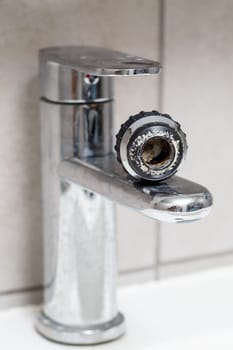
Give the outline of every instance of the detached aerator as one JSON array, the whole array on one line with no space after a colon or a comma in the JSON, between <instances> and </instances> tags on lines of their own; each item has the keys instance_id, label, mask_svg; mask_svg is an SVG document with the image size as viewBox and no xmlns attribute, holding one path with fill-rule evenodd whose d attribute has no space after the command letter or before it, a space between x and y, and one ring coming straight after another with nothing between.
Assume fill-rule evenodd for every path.
<instances>
[{"instance_id":1,"label":"detached aerator","mask_svg":"<svg viewBox=\"0 0 233 350\"><path fill-rule=\"evenodd\" d=\"M186 135L181 129L180 124L172 119L169 115L160 113L156 111L150 112L140 112L139 114L132 116L122 125L120 130L116 137L116 144L115 149L117 153L117 159L122 165L126 172L136 179L141 179L155 181L160 181L168 178L175 174L180 166L186 154L187 146Z\"/></svg>"}]
</instances>

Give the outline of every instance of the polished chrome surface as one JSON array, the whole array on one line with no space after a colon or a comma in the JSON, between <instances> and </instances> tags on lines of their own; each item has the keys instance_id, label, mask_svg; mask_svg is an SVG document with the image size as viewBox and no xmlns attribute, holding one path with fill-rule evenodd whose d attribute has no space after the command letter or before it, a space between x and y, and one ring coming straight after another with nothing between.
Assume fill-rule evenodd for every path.
<instances>
[{"instance_id":1,"label":"polished chrome surface","mask_svg":"<svg viewBox=\"0 0 233 350\"><path fill-rule=\"evenodd\" d=\"M78 105L73 105L69 106L65 105L55 105L53 109L55 113L60 109L68 128L71 122L70 118L72 118L73 130L72 128L73 134L74 155L80 158L105 155L112 152L112 132L113 128L112 121L113 121L112 114L112 102L107 102L103 103L97 103ZM62 143L65 147L66 142Z\"/></svg>"},{"instance_id":2,"label":"polished chrome surface","mask_svg":"<svg viewBox=\"0 0 233 350\"><path fill-rule=\"evenodd\" d=\"M44 306L36 325L38 331L48 338L61 342L73 344L88 344L99 343L117 338L124 333L124 317L118 313L116 299L116 237L114 227L114 212L113 203L99 195L67 181L61 181L60 192L59 220L57 230L55 231L53 217L47 217L47 233L45 240L46 267L45 274Z\"/></svg>"},{"instance_id":3,"label":"polished chrome surface","mask_svg":"<svg viewBox=\"0 0 233 350\"><path fill-rule=\"evenodd\" d=\"M41 73L41 85L42 97L46 100L57 103L77 103L81 104L88 103L101 103L111 101L113 97L112 78L110 77L97 77L89 74L76 71L76 70L65 67L55 66L51 69L50 66L45 65L45 70L42 69L43 75ZM53 83L57 81L57 85Z\"/></svg>"},{"instance_id":4,"label":"polished chrome surface","mask_svg":"<svg viewBox=\"0 0 233 350\"><path fill-rule=\"evenodd\" d=\"M67 106L60 107L64 112L63 117L67 112L67 118L71 117L71 113L72 113L74 129L73 128L74 136L74 152L75 156L80 158L92 156L100 156L108 154L112 152L112 133L113 129L112 120L112 102L104 102L106 103L96 104L95 103L82 105L74 105L70 108L65 107Z\"/></svg>"},{"instance_id":5,"label":"polished chrome surface","mask_svg":"<svg viewBox=\"0 0 233 350\"><path fill-rule=\"evenodd\" d=\"M113 98L112 85L112 76L145 75L158 73L161 67L159 63L148 59L108 49L95 47L81 46L76 47L69 46L65 47L53 47L40 50L40 85L41 95L49 100L57 102L71 102L75 101L81 103L87 101L94 101L101 102Z\"/></svg>"},{"instance_id":6,"label":"polished chrome surface","mask_svg":"<svg viewBox=\"0 0 233 350\"><path fill-rule=\"evenodd\" d=\"M124 316L119 312L116 317L110 321L100 324L85 327L67 326L59 324L51 320L43 313L41 313L38 318L37 323L37 331L43 336L50 340L55 340L58 342L66 344L67 343L75 345L75 344L92 345L108 342L116 339L120 337L124 334L125 330L125 325Z\"/></svg>"},{"instance_id":7,"label":"polished chrome surface","mask_svg":"<svg viewBox=\"0 0 233 350\"><path fill-rule=\"evenodd\" d=\"M124 317L118 312L116 296L116 277L117 273L116 254L116 241L114 217L114 201L128 206L156 219L175 222L196 220L207 214L212 202L212 197L206 188L186 180L175 177L157 185L140 182L127 176L115 160L115 156L112 152L112 133L113 125L111 77L98 75L135 75L155 73L159 70L159 64L129 55L103 49L78 47L74 48L47 48L40 52L41 110L41 150L44 254L44 298L43 309L36 323L37 330L46 337L55 341L70 344L95 344L112 340L124 334L125 330Z\"/></svg>"},{"instance_id":8,"label":"polished chrome surface","mask_svg":"<svg viewBox=\"0 0 233 350\"><path fill-rule=\"evenodd\" d=\"M42 130L41 134L44 133L48 139L47 141L47 147L51 148L54 143L56 137L57 147L56 154L59 159L55 160L59 163L60 159L69 159L75 156L81 158L106 155L111 153L113 148L113 127L112 102L84 104L61 104L47 103L49 101L41 100L40 105L41 115L46 115L45 120L40 127L46 130ZM54 162L55 153L50 157L53 157L50 162ZM48 152L45 145L44 148L44 152ZM44 139L42 139L41 143L45 143ZM42 153L43 159L44 163L44 155Z\"/></svg>"},{"instance_id":9,"label":"polished chrome surface","mask_svg":"<svg viewBox=\"0 0 233 350\"><path fill-rule=\"evenodd\" d=\"M114 212L113 203L104 198L96 193L91 192L71 182L62 181L60 192L59 223L58 232L53 233L57 236L51 245L47 242L48 253L55 258L51 265L56 266L56 270L46 282L45 289L45 297L44 314L49 316L50 319L55 321L61 319L63 325L84 327L107 322L117 316L116 297L116 242L114 226ZM102 216L102 220L98 219Z\"/></svg>"},{"instance_id":10,"label":"polished chrome surface","mask_svg":"<svg viewBox=\"0 0 233 350\"><path fill-rule=\"evenodd\" d=\"M44 248L44 300L43 311L36 324L36 328L48 338L67 343L89 344L107 341L121 336L124 332L124 319L118 317L116 298L116 277L117 273L116 256L116 240L114 220L114 203L100 195L82 187L69 180L59 176L58 172L59 164L65 159L85 154L83 148L77 148L77 139L81 139L85 149L85 145L81 130L89 131L87 125L82 123L82 118L88 121L88 117L82 110L91 106L72 105L59 105L41 100L41 144L42 166L42 185ZM102 137L95 142L100 142L100 146L92 149L97 152L108 153L110 145L109 134L103 132ZM101 124L100 114L98 119L92 126L93 135L97 135ZM91 144L86 150L91 150ZM111 120L111 113L107 120ZM105 106L99 106L102 110Z\"/></svg>"},{"instance_id":11,"label":"polished chrome surface","mask_svg":"<svg viewBox=\"0 0 233 350\"><path fill-rule=\"evenodd\" d=\"M170 222L179 222L199 220L208 214L213 203L212 197L210 193L205 187L188 180L175 176L159 183L151 183L138 181L126 175L115 159L115 155L110 156L91 158L84 161L76 159L61 162L59 166L59 173L62 178L69 178L71 181L100 194L109 199L126 206L141 212L150 217L161 221Z\"/></svg>"},{"instance_id":12,"label":"polished chrome surface","mask_svg":"<svg viewBox=\"0 0 233 350\"><path fill-rule=\"evenodd\" d=\"M179 124L167 115L160 114L156 111L150 112L142 112L135 116L131 116L127 122L123 124L117 138L116 148L118 153L118 158L126 171L133 177L137 179L143 179L153 181L160 181L171 177L180 167L186 154L187 148L186 136L181 129Z\"/></svg>"},{"instance_id":13,"label":"polished chrome surface","mask_svg":"<svg viewBox=\"0 0 233 350\"><path fill-rule=\"evenodd\" d=\"M160 68L160 63L148 59L118 51L110 49L90 46L65 46L61 47L52 47L43 49L40 51L41 55L41 59L46 61L48 65L55 65L68 66L79 71L89 73L93 75L101 76L105 75L109 76L128 75L136 75L155 74L159 72Z\"/></svg>"}]
</instances>

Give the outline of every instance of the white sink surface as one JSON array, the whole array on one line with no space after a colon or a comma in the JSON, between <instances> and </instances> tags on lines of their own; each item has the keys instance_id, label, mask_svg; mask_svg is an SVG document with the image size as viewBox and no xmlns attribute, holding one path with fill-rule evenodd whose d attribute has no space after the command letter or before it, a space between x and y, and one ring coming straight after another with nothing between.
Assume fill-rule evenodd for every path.
<instances>
[{"instance_id":1,"label":"white sink surface","mask_svg":"<svg viewBox=\"0 0 233 350\"><path fill-rule=\"evenodd\" d=\"M193 349L198 350L233 349L233 267L229 267L182 277L139 285L123 287L119 290L119 304L127 319L127 334L122 338L114 342L93 347L93 349L130 350L184 350ZM33 323L38 307L25 307L0 312L0 349L9 350L13 349L36 350L70 349L75 348L56 344L45 340L34 331ZM88 350L89 346L78 348Z\"/></svg>"}]
</instances>

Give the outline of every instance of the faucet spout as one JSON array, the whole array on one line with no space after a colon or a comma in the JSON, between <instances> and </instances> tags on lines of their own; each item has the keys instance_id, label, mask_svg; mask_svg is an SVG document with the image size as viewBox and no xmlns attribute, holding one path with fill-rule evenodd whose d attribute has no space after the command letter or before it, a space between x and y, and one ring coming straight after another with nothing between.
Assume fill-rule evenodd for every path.
<instances>
[{"instance_id":1,"label":"faucet spout","mask_svg":"<svg viewBox=\"0 0 233 350\"><path fill-rule=\"evenodd\" d=\"M114 155L102 156L104 157L88 158L84 160L76 159L61 162L59 166L59 175L63 178L67 179L87 189L100 194L105 197L120 204L136 210L154 219L167 222L186 222L198 220L208 215L213 202L211 193L204 187L198 184L177 176L158 183L151 183L138 181L126 175L117 162Z\"/></svg>"}]
</instances>

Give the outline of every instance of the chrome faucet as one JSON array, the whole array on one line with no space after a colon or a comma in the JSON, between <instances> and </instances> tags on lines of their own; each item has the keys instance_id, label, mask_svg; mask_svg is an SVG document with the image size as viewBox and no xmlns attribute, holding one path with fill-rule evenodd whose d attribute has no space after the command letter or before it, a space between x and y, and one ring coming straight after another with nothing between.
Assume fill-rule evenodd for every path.
<instances>
[{"instance_id":1,"label":"chrome faucet","mask_svg":"<svg viewBox=\"0 0 233 350\"><path fill-rule=\"evenodd\" d=\"M175 176L158 183L138 180L127 175L118 163L113 152L113 77L157 74L160 69L160 63L112 50L92 47L53 47L40 50L41 137L44 258L44 301L43 308L37 320L36 327L39 333L54 341L70 344L96 344L116 339L125 333L124 316L118 312L116 294L117 267L116 262L116 243L114 217L114 202L127 206L157 220L179 222L197 220L207 215L212 204L212 196L206 188L188 180Z\"/></svg>"}]
</instances>

